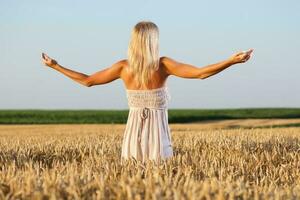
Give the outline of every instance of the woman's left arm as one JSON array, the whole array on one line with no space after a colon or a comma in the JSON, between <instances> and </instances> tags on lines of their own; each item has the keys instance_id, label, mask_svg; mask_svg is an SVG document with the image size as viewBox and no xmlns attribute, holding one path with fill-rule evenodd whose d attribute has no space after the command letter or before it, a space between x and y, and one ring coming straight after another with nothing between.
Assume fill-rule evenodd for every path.
<instances>
[{"instance_id":1,"label":"woman's left arm","mask_svg":"<svg viewBox=\"0 0 300 200\"><path fill-rule=\"evenodd\" d=\"M115 63L111 66L107 68L95 73L91 75L87 75L64 67L58 64L57 61L51 58L45 54L43 52L42 57L44 64L60 72L75 81L85 86L90 87L94 85L96 85L105 84L117 79L120 78L121 74L124 64L125 60L122 60Z\"/></svg>"}]
</instances>

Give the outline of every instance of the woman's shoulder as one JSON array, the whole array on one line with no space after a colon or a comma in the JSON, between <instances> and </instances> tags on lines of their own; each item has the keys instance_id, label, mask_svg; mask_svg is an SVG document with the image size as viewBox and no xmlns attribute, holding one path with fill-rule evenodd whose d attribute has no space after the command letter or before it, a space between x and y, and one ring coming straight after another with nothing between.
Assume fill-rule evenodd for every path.
<instances>
[{"instance_id":1,"label":"woman's shoulder","mask_svg":"<svg viewBox=\"0 0 300 200\"><path fill-rule=\"evenodd\" d=\"M179 63L179 62L171 58L166 56L162 56L160 59L160 65L167 69L171 68L170 67L176 66L181 63Z\"/></svg>"},{"instance_id":2,"label":"woman's shoulder","mask_svg":"<svg viewBox=\"0 0 300 200\"><path fill-rule=\"evenodd\" d=\"M168 64L172 64L177 61L175 61L175 60L167 56L164 56L160 57L160 63L164 65L165 66L170 65Z\"/></svg>"},{"instance_id":3,"label":"woman's shoulder","mask_svg":"<svg viewBox=\"0 0 300 200\"><path fill-rule=\"evenodd\" d=\"M121 65L124 66L128 65L128 60L126 59L122 59L117 62L118 63Z\"/></svg>"},{"instance_id":4,"label":"woman's shoulder","mask_svg":"<svg viewBox=\"0 0 300 200\"><path fill-rule=\"evenodd\" d=\"M114 63L114 65L123 70L125 68L128 66L128 63L127 59L121 59L123 60L119 60Z\"/></svg>"},{"instance_id":5,"label":"woman's shoulder","mask_svg":"<svg viewBox=\"0 0 300 200\"><path fill-rule=\"evenodd\" d=\"M160 63L162 63L168 60L170 58L166 56L161 56L160 59Z\"/></svg>"}]
</instances>

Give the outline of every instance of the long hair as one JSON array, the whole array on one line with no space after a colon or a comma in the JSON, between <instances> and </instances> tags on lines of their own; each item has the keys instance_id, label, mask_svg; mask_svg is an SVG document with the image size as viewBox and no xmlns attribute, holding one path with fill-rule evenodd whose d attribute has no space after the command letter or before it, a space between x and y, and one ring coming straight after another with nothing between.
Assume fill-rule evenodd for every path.
<instances>
[{"instance_id":1,"label":"long hair","mask_svg":"<svg viewBox=\"0 0 300 200\"><path fill-rule=\"evenodd\" d=\"M139 87L142 85L147 88L150 81L151 76L154 71L158 70L159 66L159 30L156 24L152 22L148 21L141 21L135 25L131 33L131 37L128 48L128 57L129 69L132 73Z\"/></svg>"}]
</instances>

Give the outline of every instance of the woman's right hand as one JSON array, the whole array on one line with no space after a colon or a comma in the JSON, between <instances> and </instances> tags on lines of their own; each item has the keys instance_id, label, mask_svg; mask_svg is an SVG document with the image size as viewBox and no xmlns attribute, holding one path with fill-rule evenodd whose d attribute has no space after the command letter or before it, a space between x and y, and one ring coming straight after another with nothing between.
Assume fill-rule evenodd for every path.
<instances>
[{"instance_id":1,"label":"woman's right hand","mask_svg":"<svg viewBox=\"0 0 300 200\"><path fill-rule=\"evenodd\" d=\"M249 60L249 58L250 58L253 51L253 49L249 49L251 50L239 52L232 55L229 59L232 64L243 63Z\"/></svg>"},{"instance_id":2,"label":"woman's right hand","mask_svg":"<svg viewBox=\"0 0 300 200\"><path fill-rule=\"evenodd\" d=\"M53 68L56 64L57 66L57 61L51 58L47 55L44 53L42 53L42 60L45 65L50 67Z\"/></svg>"}]
</instances>

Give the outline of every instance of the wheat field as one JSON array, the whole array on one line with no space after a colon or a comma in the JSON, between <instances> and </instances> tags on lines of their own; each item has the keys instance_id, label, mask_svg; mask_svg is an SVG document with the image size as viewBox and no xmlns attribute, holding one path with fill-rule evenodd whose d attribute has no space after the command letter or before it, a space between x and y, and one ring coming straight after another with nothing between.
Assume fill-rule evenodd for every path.
<instances>
[{"instance_id":1,"label":"wheat field","mask_svg":"<svg viewBox=\"0 0 300 200\"><path fill-rule=\"evenodd\" d=\"M170 124L174 149L174 157L159 166L150 162L145 165L131 160L122 164L120 162L122 138L125 126L121 124L106 125L0 125L0 199L175 199L179 200L190 199L300 199L300 128L270 128L242 129L200 128L196 125Z\"/></svg>"}]
</instances>

